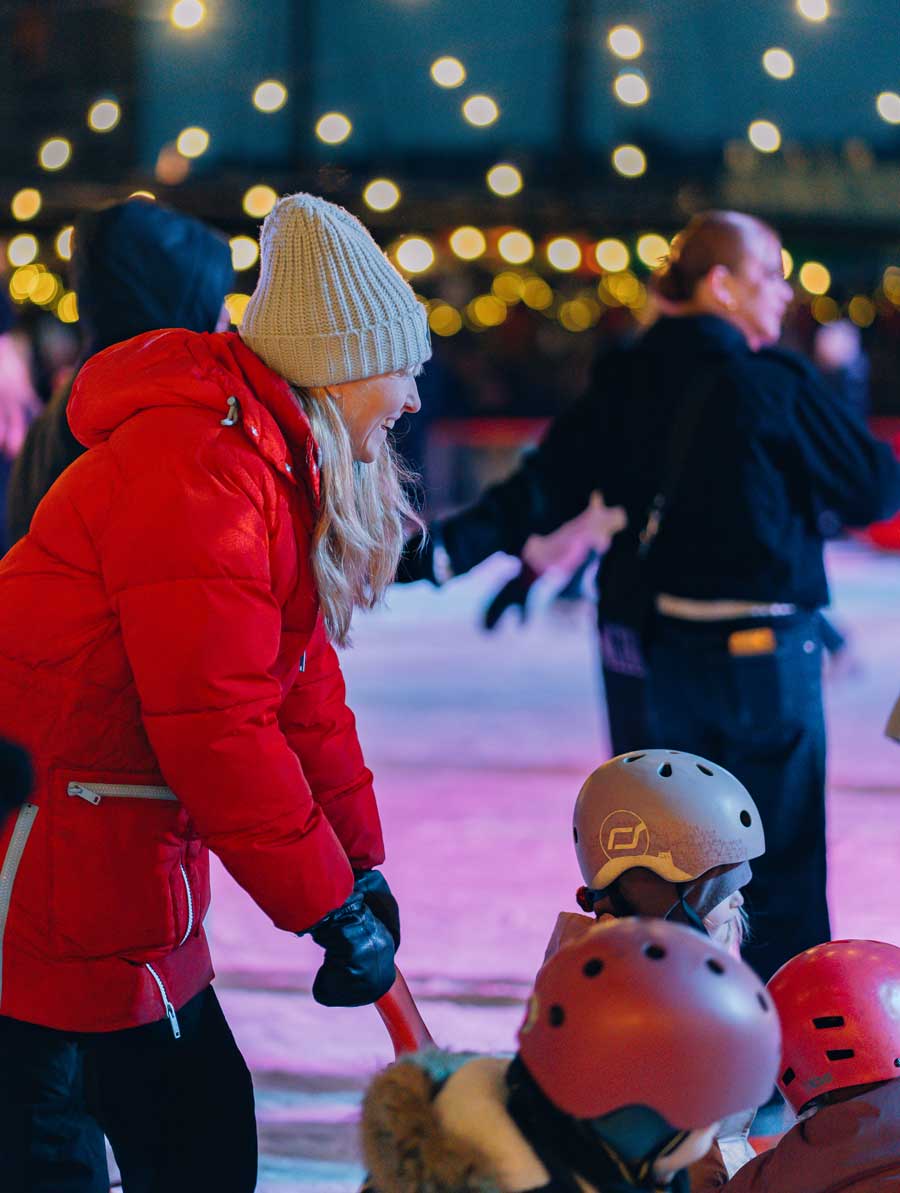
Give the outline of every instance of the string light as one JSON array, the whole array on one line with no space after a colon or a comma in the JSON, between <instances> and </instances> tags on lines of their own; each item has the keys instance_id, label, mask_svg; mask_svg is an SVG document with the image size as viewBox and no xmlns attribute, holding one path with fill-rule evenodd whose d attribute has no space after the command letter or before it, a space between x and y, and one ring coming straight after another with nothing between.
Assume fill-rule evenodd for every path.
<instances>
[{"instance_id":1,"label":"string light","mask_svg":"<svg viewBox=\"0 0 900 1193\"><path fill-rule=\"evenodd\" d=\"M103 133L113 130L121 120L121 110L119 104L113 100L103 99L92 104L88 111L87 118L88 127L94 132Z\"/></svg>"},{"instance_id":2,"label":"string light","mask_svg":"<svg viewBox=\"0 0 900 1193\"><path fill-rule=\"evenodd\" d=\"M186 158L192 159L201 156L208 149L210 142L209 133L201 127L191 126L182 130L176 141L176 147L179 154Z\"/></svg>"},{"instance_id":3,"label":"string light","mask_svg":"<svg viewBox=\"0 0 900 1193\"><path fill-rule=\"evenodd\" d=\"M24 302L29 296L38 283L44 267L31 264L15 269L10 279L9 290L11 297L17 302Z\"/></svg>"},{"instance_id":4,"label":"string light","mask_svg":"<svg viewBox=\"0 0 900 1193\"><path fill-rule=\"evenodd\" d=\"M381 212L389 211L395 207L401 198L401 193L397 185L389 179L382 178L371 181L365 188L363 194L364 201L370 209Z\"/></svg>"},{"instance_id":5,"label":"string light","mask_svg":"<svg viewBox=\"0 0 900 1193\"><path fill-rule=\"evenodd\" d=\"M586 331L596 323L600 314L600 306L595 302L589 302L584 298L577 298L566 302L561 305L558 316L560 324L569 332L577 333Z\"/></svg>"},{"instance_id":6,"label":"string light","mask_svg":"<svg viewBox=\"0 0 900 1193\"><path fill-rule=\"evenodd\" d=\"M74 229L73 225L66 225L58 232L55 242L55 252L59 258L66 261L71 260L73 252L73 245Z\"/></svg>"},{"instance_id":7,"label":"string light","mask_svg":"<svg viewBox=\"0 0 900 1193\"><path fill-rule=\"evenodd\" d=\"M508 306L517 304L522 298L525 282L520 274L510 271L503 271L494 277L491 286L491 292Z\"/></svg>"},{"instance_id":8,"label":"string light","mask_svg":"<svg viewBox=\"0 0 900 1193\"><path fill-rule=\"evenodd\" d=\"M230 293L225 298L224 303L232 325L239 327L243 319L249 300L250 296L243 293Z\"/></svg>"},{"instance_id":9,"label":"string light","mask_svg":"<svg viewBox=\"0 0 900 1193\"><path fill-rule=\"evenodd\" d=\"M63 288L59 278L55 274L46 271L41 273L37 282L29 296L30 300L35 304L41 306L49 306L57 299Z\"/></svg>"},{"instance_id":10,"label":"string light","mask_svg":"<svg viewBox=\"0 0 900 1193\"><path fill-rule=\"evenodd\" d=\"M494 123L499 117L499 108L495 101L487 95L473 95L463 103L462 110L464 117L470 124L476 127L487 127Z\"/></svg>"},{"instance_id":11,"label":"string light","mask_svg":"<svg viewBox=\"0 0 900 1193\"><path fill-rule=\"evenodd\" d=\"M625 60L632 60L640 56L644 48L642 37L636 29L627 25L619 25L610 30L607 40L608 48L618 57Z\"/></svg>"},{"instance_id":12,"label":"string light","mask_svg":"<svg viewBox=\"0 0 900 1193\"><path fill-rule=\"evenodd\" d=\"M488 171L486 177L489 188L496 194L503 197L509 197L521 192L523 185L523 180L520 171L513 165L506 163L502 163L494 166Z\"/></svg>"},{"instance_id":13,"label":"string light","mask_svg":"<svg viewBox=\"0 0 900 1193\"><path fill-rule=\"evenodd\" d=\"M23 188L14 195L10 204L11 213L16 220L22 222L27 221L35 217L40 211L42 204L41 192L34 188Z\"/></svg>"},{"instance_id":14,"label":"string light","mask_svg":"<svg viewBox=\"0 0 900 1193\"><path fill-rule=\"evenodd\" d=\"M601 241L595 246L594 253L597 264L607 272L620 272L628 267L630 256L628 249L621 240L614 238L608 238Z\"/></svg>"},{"instance_id":15,"label":"string light","mask_svg":"<svg viewBox=\"0 0 900 1193\"><path fill-rule=\"evenodd\" d=\"M814 261L808 261L803 264L799 271L799 280L804 289L811 294L821 296L826 294L831 284L831 276L827 268L821 263Z\"/></svg>"},{"instance_id":16,"label":"string light","mask_svg":"<svg viewBox=\"0 0 900 1193\"><path fill-rule=\"evenodd\" d=\"M229 242L232 256L232 264L235 271L241 271L252 268L259 259L259 250L257 241L246 235L238 235L231 238Z\"/></svg>"},{"instance_id":17,"label":"string light","mask_svg":"<svg viewBox=\"0 0 900 1193\"><path fill-rule=\"evenodd\" d=\"M478 296L468 304L466 310L472 323L478 326L489 328L498 326L505 321L507 314L507 305L493 294L487 294Z\"/></svg>"},{"instance_id":18,"label":"string light","mask_svg":"<svg viewBox=\"0 0 900 1193\"><path fill-rule=\"evenodd\" d=\"M552 305L554 299L553 290L545 280L537 276L532 276L525 281L522 292L522 300L529 308L540 311L548 310Z\"/></svg>"},{"instance_id":19,"label":"string light","mask_svg":"<svg viewBox=\"0 0 900 1193\"><path fill-rule=\"evenodd\" d=\"M900 123L900 95L892 91L886 91L879 94L876 101L877 110L882 119L889 123L894 124Z\"/></svg>"},{"instance_id":20,"label":"string light","mask_svg":"<svg viewBox=\"0 0 900 1193\"><path fill-rule=\"evenodd\" d=\"M76 294L72 291L67 291L62 296L57 304L56 313L61 322L69 324L77 322L79 317Z\"/></svg>"},{"instance_id":21,"label":"string light","mask_svg":"<svg viewBox=\"0 0 900 1193\"><path fill-rule=\"evenodd\" d=\"M444 56L435 60L432 64L430 70L431 77L436 84L448 90L459 86L466 80L466 72L464 66L457 58L450 56Z\"/></svg>"},{"instance_id":22,"label":"string light","mask_svg":"<svg viewBox=\"0 0 900 1193\"><path fill-rule=\"evenodd\" d=\"M434 333L443 337L451 336L459 332L462 327L462 319L458 311L452 306L446 303L439 302L434 305L429 314L429 326Z\"/></svg>"},{"instance_id":23,"label":"string light","mask_svg":"<svg viewBox=\"0 0 900 1193\"><path fill-rule=\"evenodd\" d=\"M668 256L670 246L666 238L656 233L648 233L639 237L637 244L637 254L639 258L648 268L655 269L661 264L662 260Z\"/></svg>"},{"instance_id":24,"label":"string light","mask_svg":"<svg viewBox=\"0 0 900 1193\"><path fill-rule=\"evenodd\" d=\"M195 28L201 24L206 16L206 6L199 0L180 0L171 7L169 16L171 24L176 28L183 31Z\"/></svg>"},{"instance_id":25,"label":"string light","mask_svg":"<svg viewBox=\"0 0 900 1193\"><path fill-rule=\"evenodd\" d=\"M435 258L434 249L428 241L421 237L410 237L400 243L395 253L398 264L407 272L414 274L425 272L434 264Z\"/></svg>"},{"instance_id":26,"label":"string light","mask_svg":"<svg viewBox=\"0 0 900 1193\"><path fill-rule=\"evenodd\" d=\"M782 247L781 251L782 267L785 280L790 278L792 274L794 266L794 261L790 252L786 249Z\"/></svg>"},{"instance_id":27,"label":"string light","mask_svg":"<svg viewBox=\"0 0 900 1193\"><path fill-rule=\"evenodd\" d=\"M46 170L53 171L63 168L71 158L72 150L71 143L64 137L55 137L47 140L41 145L38 156L39 165Z\"/></svg>"},{"instance_id":28,"label":"string light","mask_svg":"<svg viewBox=\"0 0 900 1193\"><path fill-rule=\"evenodd\" d=\"M143 198L152 201L156 201L156 196L154 193L147 190L136 190L127 197L131 198Z\"/></svg>"},{"instance_id":29,"label":"string light","mask_svg":"<svg viewBox=\"0 0 900 1193\"><path fill-rule=\"evenodd\" d=\"M781 132L773 122L766 120L754 120L748 128L748 138L753 146L760 152L771 153L775 152L781 147Z\"/></svg>"},{"instance_id":30,"label":"string light","mask_svg":"<svg viewBox=\"0 0 900 1193\"><path fill-rule=\"evenodd\" d=\"M475 260L486 252L486 239L480 230L471 226L461 226L454 230L449 239L450 246L455 255L463 260Z\"/></svg>"},{"instance_id":31,"label":"string light","mask_svg":"<svg viewBox=\"0 0 900 1193\"><path fill-rule=\"evenodd\" d=\"M829 296L820 296L815 298L811 306L812 313L817 322L824 324L833 322L840 317L840 309L836 301Z\"/></svg>"},{"instance_id":32,"label":"string light","mask_svg":"<svg viewBox=\"0 0 900 1193\"><path fill-rule=\"evenodd\" d=\"M501 235L498 241L497 248L501 257L510 264L524 264L534 256L534 245L532 239L524 232L520 230L512 230Z\"/></svg>"},{"instance_id":33,"label":"string light","mask_svg":"<svg viewBox=\"0 0 900 1193\"><path fill-rule=\"evenodd\" d=\"M617 76L614 83L614 90L617 97L621 102L629 106L638 106L647 102L650 93L648 84L642 75L632 72L626 72Z\"/></svg>"},{"instance_id":34,"label":"string light","mask_svg":"<svg viewBox=\"0 0 900 1193\"><path fill-rule=\"evenodd\" d=\"M26 266L32 263L38 255L39 247L37 239L33 234L22 233L12 238L7 245L7 257L9 264L15 267Z\"/></svg>"},{"instance_id":35,"label":"string light","mask_svg":"<svg viewBox=\"0 0 900 1193\"><path fill-rule=\"evenodd\" d=\"M254 218L261 219L268 215L277 201L277 194L269 185L258 184L248 188L243 197L242 206L245 213Z\"/></svg>"},{"instance_id":36,"label":"string light","mask_svg":"<svg viewBox=\"0 0 900 1193\"><path fill-rule=\"evenodd\" d=\"M812 22L822 22L829 16L830 8L829 0L796 0L796 8L798 13L806 19Z\"/></svg>"},{"instance_id":37,"label":"string light","mask_svg":"<svg viewBox=\"0 0 900 1193\"><path fill-rule=\"evenodd\" d=\"M255 88L252 99L254 106L263 113L269 114L279 111L285 104L289 95L286 88L279 80L267 79L262 82Z\"/></svg>"},{"instance_id":38,"label":"string light","mask_svg":"<svg viewBox=\"0 0 900 1193\"><path fill-rule=\"evenodd\" d=\"M874 321L877 313L876 308L869 298L863 295L855 295L848 305L848 313L852 321L861 328L869 327Z\"/></svg>"},{"instance_id":39,"label":"string light","mask_svg":"<svg viewBox=\"0 0 900 1193\"><path fill-rule=\"evenodd\" d=\"M765 51L762 58L763 67L771 77L781 80L785 80L793 76L795 69L794 59L790 53L783 49L773 47Z\"/></svg>"},{"instance_id":40,"label":"string light","mask_svg":"<svg viewBox=\"0 0 900 1193\"><path fill-rule=\"evenodd\" d=\"M623 176L629 178L639 177L645 173L647 166L646 156L639 147L632 145L621 145L615 149L612 155L612 163L617 172Z\"/></svg>"},{"instance_id":41,"label":"string light","mask_svg":"<svg viewBox=\"0 0 900 1193\"><path fill-rule=\"evenodd\" d=\"M577 269L581 263L581 251L579 245L569 237L558 237L550 241L546 248L546 255L549 263L556 269L562 272L570 272Z\"/></svg>"},{"instance_id":42,"label":"string light","mask_svg":"<svg viewBox=\"0 0 900 1193\"><path fill-rule=\"evenodd\" d=\"M315 133L319 140L330 145L338 145L347 140L352 131L352 124L347 116L339 112L329 112L320 117L315 127Z\"/></svg>"}]
</instances>

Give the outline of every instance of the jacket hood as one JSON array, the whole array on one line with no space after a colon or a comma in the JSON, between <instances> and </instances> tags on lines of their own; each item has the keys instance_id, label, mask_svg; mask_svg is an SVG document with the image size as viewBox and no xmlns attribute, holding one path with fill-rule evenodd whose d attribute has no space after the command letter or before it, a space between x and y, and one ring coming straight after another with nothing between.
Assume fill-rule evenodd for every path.
<instances>
[{"instance_id":1,"label":"jacket hood","mask_svg":"<svg viewBox=\"0 0 900 1193\"><path fill-rule=\"evenodd\" d=\"M214 331L224 299L234 280L230 249L225 238L197 220L152 201L132 199L80 217L77 225L73 266L86 357L145 331L178 326L201 333Z\"/></svg>"},{"instance_id":2,"label":"jacket hood","mask_svg":"<svg viewBox=\"0 0 900 1193\"><path fill-rule=\"evenodd\" d=\"M292 475L293 461L305 463L313 480L314 496L318 495L317 451L308 421L287 383L264 364L234 332L202 334L175 328L143 334L108 348L87 361L77 375L68 404L68 419L72 432L89 449L106 441L124 422L143 411L162 408L204 408L216 412L221 420L230 414L229 398L237 398L240 421L262 454L287 474Z\"/></svg>"}]
</instances>

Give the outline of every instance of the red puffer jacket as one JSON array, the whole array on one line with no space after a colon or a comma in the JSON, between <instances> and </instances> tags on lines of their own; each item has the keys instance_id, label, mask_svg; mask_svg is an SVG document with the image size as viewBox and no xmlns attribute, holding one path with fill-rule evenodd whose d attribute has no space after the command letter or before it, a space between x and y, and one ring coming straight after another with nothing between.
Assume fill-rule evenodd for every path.
<instances>
[{"instance_id":1,"label":"red puffer jacket","mask_svg":"<svg viewBox=\"0 0 900 1193\"><path fill-rule=\"evenodd\" d=\"M0 834L0 1014L67 1030L112 1030L143 1024L173 1012L209 982L213 974L202 922L209 901L208 847L279 927L291 932L306 929L343 901L352 887L352 869L380 864L384 852L369 771L364 765L335 652L325 638L308 555L319 481L311 432L288 387L232 333L211 336L169 329L140 336L98 354L80 372L68 409L73 432L90 448L55 484L35 514L30 533L0 563L0 733L30 750L37 775L34 797Z\"/></svg>"}]
</instances>

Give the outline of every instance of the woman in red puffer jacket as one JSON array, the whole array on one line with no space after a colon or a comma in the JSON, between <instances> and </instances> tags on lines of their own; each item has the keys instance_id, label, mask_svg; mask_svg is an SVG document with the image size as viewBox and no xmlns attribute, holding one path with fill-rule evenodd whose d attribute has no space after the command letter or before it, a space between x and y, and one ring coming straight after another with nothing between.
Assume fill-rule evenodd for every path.
<instances>
[{"instance_id":1,"label":"woman in red puffer jacket","mask_svg":"<svg viewBox=\"0 0 900 1193\"><path fill-rule=\"evenodd\" d=\"M242 1193L256 1185L255 1133L249 1077L211 990L213 973L202 921L209 901L209 848L278 926L292 933L310 932L325 951L313 995L330 1006L374 1001L390 987L399 932L396 905L376 867L384 858L377 810L332 643L346 643L353 608L375 604L394 575L408 509L386 437L397 418L420 407L414 376L430 353L425 311L358 221L338 207L306 194L281 199L263 228L261 278L238 333L151 332L103 351L82 368L69 404L69 424L88 449L61 477L38 508L30 532L0 565L0 733L26 745L35 765L35 794L0 835L0 1148L5 1160L27 1120L34 1067L52 1065L55 1044L77 1037L83 1047L94 1109L111 1141L128 1191L211 1188Z\"/></svg>"}]
</instances>

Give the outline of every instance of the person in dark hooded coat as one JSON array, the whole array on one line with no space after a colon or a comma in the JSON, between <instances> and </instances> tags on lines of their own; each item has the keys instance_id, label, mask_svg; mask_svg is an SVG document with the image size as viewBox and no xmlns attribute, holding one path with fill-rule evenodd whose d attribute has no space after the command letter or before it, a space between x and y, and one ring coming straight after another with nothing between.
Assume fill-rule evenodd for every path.
<instances>
[{"instance_id":1,"label":"person in dark hooded coat","mask_svg":"<svg viewBox=\"0 0 900 1193\"><path fill-rule=\"evenodd\" d=\"M73 265L83 346L80 363L109 346L148 331L174 327L200 332L224 330L223 301L234 280L229 246L224 237L199 221L148 199L133 198L81 216L75 228ZM8 543L13 544L27 533L34 511L55 480L85 450L72 433L67 422L67 405L77 371L56 392L45 410L32 424L10 478L7 502Z\"/></svg>"}]
</instances>

